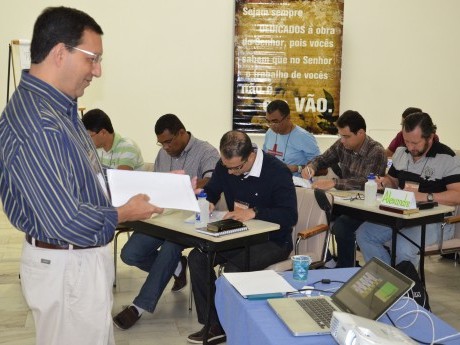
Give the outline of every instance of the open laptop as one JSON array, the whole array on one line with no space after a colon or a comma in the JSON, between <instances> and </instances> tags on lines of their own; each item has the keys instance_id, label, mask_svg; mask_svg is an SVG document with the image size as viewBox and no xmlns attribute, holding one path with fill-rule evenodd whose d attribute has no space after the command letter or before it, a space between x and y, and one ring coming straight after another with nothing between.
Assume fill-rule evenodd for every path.
<instances>
[{"instance_id":1,"label":"open laptop","mask_svg":"<svg viewBox=\"0 0 460 345\"><path fill-rule=\"evenodd\" d=\"M330 334L330 321L334 310L345 312L370 319L376 320L382 315L402 296L415 285L413 281L393 268L378 259L373 258L344 284L331 296L321 296L293 298L267 299L269 305L295 336ZM327 308L312 306L300 306L304 303L327 304ZM318 319L324 313L323 321Z\"/></svg>"}]
</instances>

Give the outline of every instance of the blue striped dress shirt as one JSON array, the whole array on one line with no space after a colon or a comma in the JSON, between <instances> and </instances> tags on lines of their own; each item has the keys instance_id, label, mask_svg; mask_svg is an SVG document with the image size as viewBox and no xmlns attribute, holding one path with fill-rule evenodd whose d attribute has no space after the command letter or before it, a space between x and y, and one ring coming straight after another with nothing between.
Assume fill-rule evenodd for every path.
<instances>
[{"instance_id":1,"label":"blue striped dress shirt","mask_svg":"<svg viewBox=\"0 0 460 345\"><path fill-rule=\"evenodd\" d=\"M50 85L24 71L19 85L0 118L0 190L4 211L13 225L36 239L53 244L64 244L68 243L84 247L106 245L113 237L118 218L117 212L106 195L98 175L102 170L90 137L78 116L77 103Z\"/></svg>"}]
</instances>

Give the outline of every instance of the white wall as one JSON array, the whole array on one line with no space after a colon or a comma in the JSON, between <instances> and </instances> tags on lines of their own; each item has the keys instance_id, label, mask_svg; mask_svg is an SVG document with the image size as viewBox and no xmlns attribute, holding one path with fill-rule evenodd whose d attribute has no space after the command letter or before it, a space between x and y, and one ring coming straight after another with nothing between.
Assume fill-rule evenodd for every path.
<instances>
[{"instance_id":1,"label":"white wall","mask_svg":"<svg viewBox=\"0 0 460 345\"><path fill-rule=\"evenodd\" d=\"M153 161L158 148L155 144L154 125L157 117L169 112L177 114L195 135L217 146L221 135L231 128L232 102L234 2L230 0L155 0L118 1L100 0L59 1L20 0L2 3L0 11L0 109L4 107L6 98L7 52L8 43L11 39L30 38L34 21L44 7L58 5L76 7L89 13L100 23L105 33L104 40L103 76L92 83L79 103L89 109L99 106L110 115L118 132L136 140L141 147L146 161ZM442 141L454 148L460 148L460 143L456 136L458 90L455 83L460 79L458 35L460 31L460 0L345 0L341 112L347 109L357 110L366 118L369 134L386 146L399 127L401 112L408 106L419 106L433 116ZM331 138L319 142L322 150L331 142ZM262 142L259 135L254 141Z\"/></svg>"}]
</instances>

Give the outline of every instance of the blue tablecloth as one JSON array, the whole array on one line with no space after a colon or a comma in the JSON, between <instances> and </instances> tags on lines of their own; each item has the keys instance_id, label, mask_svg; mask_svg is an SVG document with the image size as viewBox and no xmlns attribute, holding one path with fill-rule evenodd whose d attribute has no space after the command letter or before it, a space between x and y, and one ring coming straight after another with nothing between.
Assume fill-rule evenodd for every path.
<instances>
[{"instance_id":1,"label":"blue tablecloth","mask_svg":"<svg viewBox=\"0 0 460 345\"><path fill-rule=\"evenodd\" d=\"M227 345L264 345L268 344L279 345L290 344L288 345L304 344L327 345L336 343L331 335L304 337L294 337L287 328L267 304L266 300L248 300L243 298L223 276L216 281L216 294L215 301L220 321L227 335ZM420 313L407 315L396 323L401 328L408 327L402 330L407 334L421 341L431 343L433 335L430 320ZM292 280L292 272L283 273L284 278L293 286L299 289L322 279L328 279L342 281L346 281L356 272L357 268L347 268L343 269L336 269L314 270L310 271L307 282L303 284ZM414 302L407 299L402 299L394 305L388 313L395 322L399 316L418 307ZM458 333L455 329L434 315L428 312L435 325L435 339ZM341 283L332 283L328 284L316 283L315 288L326 290L330 289L334 290L340 287ZM460 344L460 337L441 343L450 345ZM390 324L389 318L385 314L380 321ZM422 311L426 310L420 307Z\"/></svg>"}]
</instances>

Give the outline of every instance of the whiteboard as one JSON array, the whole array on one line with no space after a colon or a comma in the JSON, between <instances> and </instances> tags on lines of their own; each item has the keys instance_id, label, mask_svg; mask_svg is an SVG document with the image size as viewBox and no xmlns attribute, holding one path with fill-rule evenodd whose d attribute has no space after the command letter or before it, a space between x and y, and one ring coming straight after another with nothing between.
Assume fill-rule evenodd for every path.
<instances>
[{"instance_id":1,"label":"whiteboard","mask_svg":"<svg viewBox=\"0 0 460 345\"><path fill-rule=\"evenodd\" d=\"M11 68L11 72L9 82L10 87L16 88L19 82L21 75L21 71L24 69L29 69L31 64L30 47L30 40L24 39L16 39L11 41L10 45L11 49L11 62L10 60Z\"/></svg>"}]
</instances>

